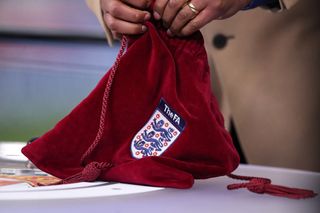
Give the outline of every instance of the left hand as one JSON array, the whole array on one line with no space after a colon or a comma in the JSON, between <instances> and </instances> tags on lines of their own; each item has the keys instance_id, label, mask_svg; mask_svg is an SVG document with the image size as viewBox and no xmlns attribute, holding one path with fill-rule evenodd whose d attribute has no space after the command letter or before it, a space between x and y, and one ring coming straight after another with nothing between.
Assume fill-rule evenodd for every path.
<instances>
[{"instance_id":1,"label":"left hand","mask_svg":"<svg viewBox=\"0 0 320 213\"><path fill-rule=\"evenodd\" d=\"M168 34L171 35L186 36L191 34L200 29L207 24L213 20L218 19L224 19L229 17L233 15L246 6L251 0L190 0L192 1L184 0L155 0L154 7L154 18L158 20L162 19L164 23L164 26L168 28Z\"/></svg>"},{"instance_id":2,"label":"left hand","mask_svg":"<svg viewBox=\"0 0 320 213\"><path fill-rule=\"evenodd\" d=\"M130 35L134 35L143 33L148 29L144 24L145 21L147 21L151 18L151 14L147 10L151 4L151 0L100 0L101 8L103 12L103 19L106 25L110 30L114 38L121 38L123 34Z\"/></svg>"}]
</instances>

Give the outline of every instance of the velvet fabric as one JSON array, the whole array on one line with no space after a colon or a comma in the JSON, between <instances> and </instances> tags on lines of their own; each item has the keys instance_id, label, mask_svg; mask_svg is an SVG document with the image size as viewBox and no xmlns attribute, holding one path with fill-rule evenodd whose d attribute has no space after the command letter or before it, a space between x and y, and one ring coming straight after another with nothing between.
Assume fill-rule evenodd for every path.
<instances>
[{"instance_id":1,"label":"velvet fabric","mask_svg":"<svg viewBox=\"0 0 320 213\"><path fill-rule=\"evenodd\" d=\"M82 163L81 158L91 145L97 134L104 92L107 82L110 77L110 72L106 73L95 88L89 95L52 129L36 140L22 149L23 154L28 158L40 169L62 179L67 178L80 172L91 162L104 162L112 165L98 174L97 180L121 182L164 187L187 188L191 187L195 179L201 179L229 174L239 165L239 158L228 133L225 129L222 116L219 111L217 103L211 91L210 73L201 33L197 32L186 38L174 38L167 36L165 29L161 28L160 24L148 22L148 32L138 37L129 39L128 46L125 53L120 59L112 82L102 137L97 146ZM162 115L156 119L155 115Z\"/></svg>"}]
</instances>

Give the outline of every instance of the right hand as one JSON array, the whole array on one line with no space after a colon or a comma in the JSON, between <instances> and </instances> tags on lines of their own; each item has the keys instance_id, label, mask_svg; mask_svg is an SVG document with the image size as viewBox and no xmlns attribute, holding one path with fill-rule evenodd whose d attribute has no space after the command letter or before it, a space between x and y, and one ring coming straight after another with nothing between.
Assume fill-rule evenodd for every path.
<instances>
[{"instance_id":1,"label":"right hand","mask_svg":"<svg viewBox=\"0 0 320 213\"><path fill-rule=\"evenodd\" d=\"M154 18L158 20L162 20L165 26L169 29L168 32L169 35L187 36L193 33L212 21L218 19L225 19L231 17L247 5L251 0L156 0L154 6Z\"/></svg>"},{"instance_id":2,"label":"right hand","mask_svg":"<svg viewBox=\"0 0 320 213\"><path fill-rule=\"evenodd\" d=\"M151 14L146 10L151 4L152 0L101 0L101 10L102 8L104 22L111 31L114 38L120 38L122 34L132 35L135 34L140 34L145 32L148 28L143 24L151 18Z\"/></svg>"}]
</instances>

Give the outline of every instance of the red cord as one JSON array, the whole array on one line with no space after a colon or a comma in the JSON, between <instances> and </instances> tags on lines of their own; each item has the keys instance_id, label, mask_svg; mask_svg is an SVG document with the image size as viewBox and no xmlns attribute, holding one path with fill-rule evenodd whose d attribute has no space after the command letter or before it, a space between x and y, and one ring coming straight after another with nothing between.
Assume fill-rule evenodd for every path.
<instances>
[{"instance_id":1,"label":"red cord","mask_svg":"<svg viewBox=\"0 0 320 213\"><path fill-rule=\"evenodd\" d=\"M115 74L118 69L121 58L126 50L127 42L127 37L123 36L120 49L115 62L111 70L110 69L110 73L104 92L102 102L100 117L99 124L99 128L93 142L82 156L81 159L81 163L84 167L81 172L78 173L60 181L60 182L56 184L65 184L70 183L94 181L98 179L102 171L103 170L108 169L112 167L112 163L102 162L91 162L87 164L85 162L86 160L96 148L100 142L104 132L105 126L105 119L108 108L109 99L110 95L111 88L115 75Z\"/></svg>"},{"instance_id":2,"label":"red cord","mask_svg":"<svg viewBox=\"0 0 320 213\"><path fill-rule=\"evenodd\" d=\"M298 199L315 197L317 194L310 190L295 188L291 188L283 186L271 184L271 180L267 178L256 177L248 176L243 176L231 174L227 175L227 176L233 179L249 181L249 182L233 184L228 185L227 188L230 190L238 189L243 188L247 188L249 191L260 194L265 194L263 193L269 194L275 196L285 197L294 199Z\"/></svg>"},{"instance_id":3,"label":"red cord","mask_svg":"<svg viewBox=\"0 0 320 213\"><path fill-rule=\"evenodd\" d=\"M101 111L99 124L99 128L95 138L93 142L87 150L82 156L81 160L81 164L84 164L86 159L94 150L97 146L101 140L105 127L105 119L107 111L109 98L112 84L114 79L115 74L117 70L122 56L126 48L127 43L127 39L124 35L121 42L121 46L115 62L110 72L110 73L105 89L103 96Z\"/></svg>"}]
</instances>

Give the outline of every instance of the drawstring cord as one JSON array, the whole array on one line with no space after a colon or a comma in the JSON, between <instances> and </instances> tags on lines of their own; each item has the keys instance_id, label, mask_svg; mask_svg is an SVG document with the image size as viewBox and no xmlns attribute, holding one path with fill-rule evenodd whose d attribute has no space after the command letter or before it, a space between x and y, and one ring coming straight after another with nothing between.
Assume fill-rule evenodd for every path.
<instances>
[{"instance_id":1,"label":"drawstring cord","mask_svg":"<svg viewBox=\"0 0 320 213\"><path fill-rule=\"evenodd\" d=\"M65 184L68 183L85 182L89 182L97 180L103 171L112 167L112 163L102 162L91 162L87 164L85 162L86 160L99 144L103 135L105 127L105 119L107 111L111 88L113 81L121 59L126 49L127 45L127 38L123 35L121 42L121 46L115 62L110 72L109 76L104 92L103 96L100 116L99 127L98 131L95 138L93 142L90 146L82 156L81 159L81 164L85 166L82 171L78 173L60 181L59 183Z\"/></svg>"},{"instance_id":2,"label":"drawstring cord","mask_svg":"<svg viewBox=\"0 0 320 213\"><path fill-rule=\"evenodd\" d=\"M291 188L272 184L270 179L258 177L244 176L229 174L228 177L239 180L247 181L249 182L241 183L231 184L227 186L228 191L229 190L233 190L243 188L247 188L249 191L260 194L265 194L263 193L269 194L275 196L285 197L293 199L298 199L315 197L317 194L311 190L302 189L296 188Z\"/></svg>"},{"instance_id":3,"label":"drawstring cord","mask_svg":"<svg viewBox=\"0 0 320 213\"><path fill-rule=\"evenodd\" d=\"M90 155L97 146L101 140L104 131L105 125L105 119L107 111L108 104L111 88L114 78L116 72L118 68L122 55L123 55L126 48L127 43L127 39L124 35L121 42L121 46L115 62L111 70L110 69L110 74L107 82L103 96L101 111L100 117L99 128L96 136L93 142L87 150L83 155L81 159L81 163L83 164L88 156Z\"/></svg>"}]
</instances>

